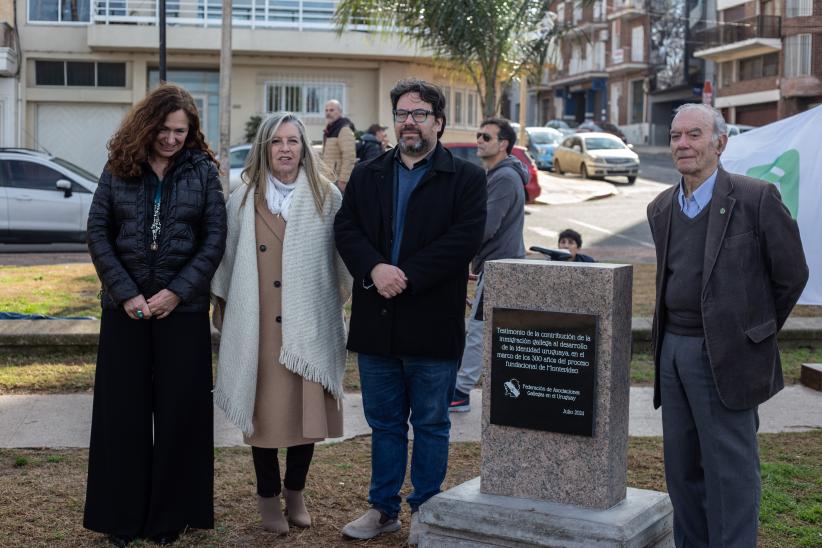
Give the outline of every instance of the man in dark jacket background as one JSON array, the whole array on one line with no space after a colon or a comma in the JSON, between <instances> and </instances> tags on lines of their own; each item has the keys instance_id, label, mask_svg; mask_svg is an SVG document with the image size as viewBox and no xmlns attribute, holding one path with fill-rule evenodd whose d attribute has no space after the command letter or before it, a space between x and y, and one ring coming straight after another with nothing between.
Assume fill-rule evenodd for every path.
<instances>
[{"instance_id":1,"label":"man in dark jacket background","mask_svg":"<svg viewBox=\"0 0 822 548\"><path fill-rule=\"evenodd\" d=\"M649 204L647 214L657 253L656 302L652 335L655 367L654 407L662 406L663 437L666 481L674 512L674 540L677 547L756 547L760 493L760 469L757 444L758 406L784 387L776 336L800 296L809 275L797 226L773 184L726 172L718 163L727 142L727 127L720 112L704 104L686 104L678 108L670 129L670 147L676 169L683 175L680 183L665 190Z\"/></svg>"},{"instance_id":2,"label":"man in dark jacket background","mask_svg":"<svg viewBox=\"0 0 822 548\"><path fill-rule=\"evenodd\" d=\"M386 144L387 140L385 131L388 127L377 124L372 124L360 138L361 143L358 146L358 155L359 161L367 161L377 157L387 149Z\"/></svg>"},{"instance_id":3,"label":"man in dark jacket background","mask_svg":"<svg viewBox=\"0 0 822 548\"><path fill-rule=\"evenodd\" d=\"M512 153L516 140L516 134L508 121L501 118L490 118L483 121L477 134L477 153L487 170L487 215L482 246L472 262L472 272L478 276L477 287L467 330L466 342L456 383L455 391L450 410L456 412L466 412L470 410L470 392L476 383L482 371L483 359L483 319L482 304L484 263L488 260L526 257L523 238L525 194L523 188L529 177L527 169Z\"/></svg>"},{"instance_id":4,"label":"man in dark jacket background","mask_svg":"<svg viewBox=\"0 0 822 548\"><path fill-rule=\"evenodd\" d=\"M436 85L410 78L397 83L391 93L397 143L395 152L355 167L334 225L338 251L354 279L348 349L357 352L365 416L372 431L372 475L369 493L370 510L344 527L343 534L360 540L399 530L400 491L406 474L409 415L415 433L411 469L412 492L406 499L412 511L410 543L416 543L416 509L439 491L447 469L450 424L448 411L464 340L464 311L469 263L481 244L486 214L486 179L481 168L456 158L438 142L445 128L445 96Z\"/></svg>"}]
</instances>

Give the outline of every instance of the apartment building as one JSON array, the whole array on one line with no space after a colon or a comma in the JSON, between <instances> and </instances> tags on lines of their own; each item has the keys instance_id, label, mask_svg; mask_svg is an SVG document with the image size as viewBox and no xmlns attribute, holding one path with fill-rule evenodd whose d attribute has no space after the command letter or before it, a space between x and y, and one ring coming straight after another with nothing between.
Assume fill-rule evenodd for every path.
<instances>
[{"instance_id":1,"label":"apartment building","mask_svg":"<svg viewBox=\"0 0 822 548\"><path fill-rule=\"evenodd\" d=\"M822 104L822 0L785 0L785 8L782 19L781 31L783 46L781 59L782 67L780 82L780 99L778 111L780 119Z\"/></svg>"},{"instance_id":2,"label":"apartment building","mask_svg":"<svg viewBox=\"0 0 822 548\"><path fill-rule=\"evenodd\" d=\"M583 6L581 2L572 0L561 0L553 2L551 9L557 13L556 24L562 35L552 46L548 58L551 69L539 89L541 100L547 100L549 105L542 114L546 121L554 118L577 122L581 122L587 119L600 120L608 116L606 56L609 28L606 16L605 4L602 0Z\"/></svg>"},{"instance_id":3,"label":"apartment building","mask_svg":"<svg viewBox=\"0 0 822 548\"><path fill-rule=\"evenodd\" d=\"M19 69L19 51L14 26L14 17L13 2L9 0L2 0L0 4L0 146L14 146L18 141L18 130L19 125L17 104L18 98L18 92L17 77Z\"/></svg>"},{"instance_id":4,"label":"apartment building","mask_svg":"<svg viewBox=\"0 0 822 548\"><path fill-rule=\"evenodd\" d=\"M541 112L543 119L556 118L577 122L587 119L613 122L623 129L630 142L640 144L667 144L667 134L674 107L682 103L700 99L703 63L688 59L692 49L685 38L690 22L689 16L703 13L704 5L700 2L687 11L687 0L600 0L584 7L578 0L559 0L553 4L562 34L549 52L550 72L540 87Z\"/></svg>"},{"instance_id":5,"label":"apartment building","mask_svg":"<svg viewBox=\"0 0 822 548\"><path fill-rule=\"evenodd\" d=\"M615 0L607 7L607 19L610 25L609 42L606 70L608 75L609 107L609 120L623 129L630 142L647 144L650 126L647 114L650 64L649 59L649 37L650 19L644 0Z\"/></svg>"},{"instance_id":6,"label":"apartment building","mask_svg":"<svg viewBox=\"0 0 822 548\"><path fill-rule=\"evenodd\" d=\"M429 54L392 38L369 32L367 27L352 28L338 36L331 21L338 1L288 2L273 0L244 0L233 2L232 51L231 143L241 143L250 116L282 110L295 111L305 122L312 140L322 140L325 101L333 98L342 101L344 113L362 130L374 122L390 125L392 118L388 92L397 80L410 75L435 81L446 88L449 100L447 140L472 140L480 112L478 96L469 81L436 68ZM96 173L102 169L106 157L105 145L127 110L159 82L158 62L159 2L150 0L27 0L16 4L23 55L20 73L20 145L46 149ZM187 87L200 107L206 138L215 149L219 138L219 67L221 0L167 0L166 5L167 27L167 80Z\"/></svg>"},{"instance_id":7,"label":"apartment building","mask_svg":"<svg viewBox=\"0 0 822 548\"><path fill-rule=\"evenodd\" d=\"M702 47L694 55L717 63L717 92L714 105L722 111L729 122L760 126L805 110L822 102L822 2L810 0L734 0L718 0L716 24L708 26L696 36Z\"/></svg>"}]
</instances>

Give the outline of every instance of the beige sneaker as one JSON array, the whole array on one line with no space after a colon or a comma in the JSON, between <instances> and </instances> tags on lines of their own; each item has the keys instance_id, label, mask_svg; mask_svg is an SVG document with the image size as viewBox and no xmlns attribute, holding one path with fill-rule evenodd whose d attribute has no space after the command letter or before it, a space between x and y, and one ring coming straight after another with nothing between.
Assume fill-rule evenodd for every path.
<instances>
[{"instance_id":1,"label":"beige sneaker","mask_svg":"<svg viewBox=\"0 0 822 548\"><path fill-rule=\"evenodd\" d=\"M395 532L401 529L401 521L397 518L390 518L379 510L372 507L363 515L345 526L342 531L343 535L351 538L364 540L373 538L381 534Z\"/></svg>"}]
</instances>

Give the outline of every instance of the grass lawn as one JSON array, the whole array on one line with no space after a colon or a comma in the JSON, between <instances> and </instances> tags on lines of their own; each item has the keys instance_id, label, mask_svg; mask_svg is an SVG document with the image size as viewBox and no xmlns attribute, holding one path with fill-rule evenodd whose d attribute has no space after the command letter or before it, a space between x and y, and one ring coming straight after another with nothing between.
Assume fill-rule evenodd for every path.
<instances>
[{"instance_id":1,"label":"grass lawn","mask_svg":"<svg viewBox=\"0 0 822 548\"><path fill-rule=\"evenodd\" d=\"M99 317L99 302L97 295L100 288L93 266L89 263L18 267L14 266L0 266L0 311L6 311L60 316L77 315ZM648 317L652 315L655 297L655 264L635 264L634 268L633 307L633 315ZM822 306L797 306L792 313L793 316L822 316ZM469 292L473 293L473 284L469 284Z\"/></svg>"},{"instance_id":2,"label":"grass lawn","mask_svg":"<svg viewBox=\"0 0 822 548\"><path fill-rule=\"evenodd\" d=\"M345 541L339 536L341 527L367 508L366 497L370 475L370 440L364 436L338 444L317 446L306 490L307 503L315 525L308 530L294 530L288 537L276 538L260 529L256 512L253 469L248 448L215 449L215 503L216 525L214 531L192 531L183 537L175 546L251 546L274 545L305 546L403 546L407 537L408 511L404 506L401 517L403 530L370 542ZM102 536L81 529L87 459L87 450L17 450L1 449L0 454L0 530L4 531L2 544L10 546L105 546ZM759 547L822 546L822 467L818 456L822 451L822 431L760 435L763 488ZM627 483L633 487L664 490L661 438L630 438ZM479 474L480 450L478 443L453 443L451 447L448 473L444 488L455 486ZM407 482L402 494L410 492ZM133 546L151 546L141 542Z\"/></svg>"},{"instance_id":3,"label":"grass lawn","mask_svg":"<svg viewBox=\"0 0 822 548\"><path fill-rule=\"evenodd\" d=\"M97 296L100 286L96 273L90 262L65 264L34 266L8 266L0 267L0 311L61 316L90 316L99 317L100 305Z\"/></svg>"},{"instance_id":4,"label":"grass lawn","mask_svg":"<svg viewBox=\"0 0 822 548\"><path fill-rule=\"evenodd\" d=\"M49 393L63 393L88 391L93 388L96 355L92 352L77 353L39 352L23 355L0 352L0 394ZM822 349L790 348L782 350L783 372L787 384L793 384L799 381L801 363L822 363ZM631 384L636 385L650 385L653 381L654 370L651 356L647 353L635 353L631 365ZM356 364L356 355L349 352L345 376L343 380L344 390L350 392L356 392L360 390L359 376Z\"/></svg>"}]
</instances>

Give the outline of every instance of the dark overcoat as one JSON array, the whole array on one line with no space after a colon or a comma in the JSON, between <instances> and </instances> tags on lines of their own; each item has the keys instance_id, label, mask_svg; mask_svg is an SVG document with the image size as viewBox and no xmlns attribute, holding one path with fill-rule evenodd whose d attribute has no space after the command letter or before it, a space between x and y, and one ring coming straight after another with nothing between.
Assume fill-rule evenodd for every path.
<instances>
[{"instance_id":1,"label":"dark overcoat","mask_svg":"<svg viewBox=\"0 0 822 548\"><path fill-rule=\"evenodd\" d=\"M339 253L354 278L352 308L347 349L352 351L383 356L417 356L452 359L460 358L464 344L464 324L466 289L469 262L481 245L486 215L486 176L481 168L452 156L451 152L438 143L430 161L431 167L409 197L398 265L408 279L408 288L395 298L386 299L379 295L370 278L370 271L379 263L389 264L393 240L395 152L389 151L369 162L357 164L351 176L335 221L335 237Z\"/></svg>"},{"instance_id":2,"label":"dark overcoat","mask_svg":"<svg viewBox=\"0 0 822 548\"><path fill-rule=\"evenodd\" d=\"M703 262L701 305L706 349L719 396L726 407L738 410L752 408L767 400L784 386L777 342L777 335L800 296L808 278L808 270L797 224L781 200L780 194L774 185L757 179L729 173L720 167L709 207ZM672 214L679 205L676 200L679 184L660 193L648 206L647 213L657 254L656 301L652 335L655 367L654 406L660 407L660 355L664 331L667 252Z\"/></svg>"}]
</instances>

